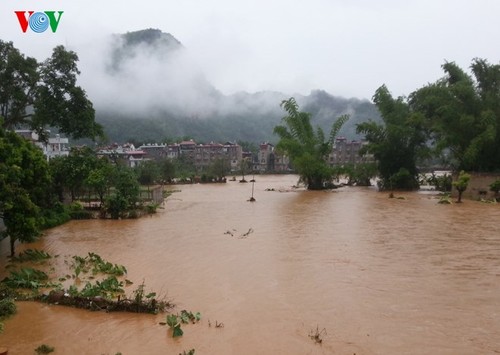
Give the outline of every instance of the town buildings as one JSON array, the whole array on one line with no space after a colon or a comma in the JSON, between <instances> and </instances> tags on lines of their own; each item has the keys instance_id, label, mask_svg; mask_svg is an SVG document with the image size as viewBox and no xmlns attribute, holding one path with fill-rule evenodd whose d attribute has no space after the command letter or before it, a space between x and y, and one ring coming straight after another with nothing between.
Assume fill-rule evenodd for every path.
<instances>
[{"instance_id":1,"label":"town buildings","mask_svg":"<svg viewBox=\"0 0 500 355\"><path fill-rule=\"evenodd\" d=\"M26 129L24 130L15 130L15 132L24 138L31 142L36 146L40 148L48 161L54 157L63 156L68 156L70 151L69 142L68 138L63 138L58 134L55 135L55 137L49 137L46 142L42 141L39 136L35 131ZM50 131L46 131L47 134L50 135Z\"/></svg>"},{"instance_id":2,"label":"town buildings","mask_svg":"<svg viewBox=\"0 0 500 355\"><path fill-rule=\"evenodd\" d=\"M330 166L337 166L356 165L364 163L371 163L375 162L374 155L366 153L360 156L360 149L368 143L364 141L350 140L344 137L338 137L335 141L331 152L328 157L328 162Z\"/></svg>"}]
</instances>

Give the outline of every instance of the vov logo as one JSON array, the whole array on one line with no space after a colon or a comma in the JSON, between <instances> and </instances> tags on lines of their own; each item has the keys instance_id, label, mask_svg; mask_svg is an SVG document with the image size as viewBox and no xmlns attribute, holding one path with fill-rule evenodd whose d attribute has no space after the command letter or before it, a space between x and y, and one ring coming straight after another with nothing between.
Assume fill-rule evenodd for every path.
<instances>
[{"instance_id":1,"label":"vov logo","mask_svg":"<svg viewBox=\"0 0 500 355\"><path fill-rule=\"evenodd\" d=\"M26 33L28 26L32 31L36 33L40 33L44 32L50 27L53 33L55 33L58 27L62 15L64 11L57 11L58 15L56 19L56 11L46 11L42 12L26 11L15 11L15 15L16 14L23 33Z\"/></svg>"}]
</instances>

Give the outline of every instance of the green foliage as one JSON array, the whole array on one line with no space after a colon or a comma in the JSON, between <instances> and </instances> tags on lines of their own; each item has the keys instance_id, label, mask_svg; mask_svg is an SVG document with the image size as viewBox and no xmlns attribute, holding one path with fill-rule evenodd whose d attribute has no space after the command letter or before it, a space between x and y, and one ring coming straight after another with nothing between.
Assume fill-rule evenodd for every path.
<instances>
[{"instance_id":1,"label":"green foliage","mask_svg":"<svg viewBox=\"0 0 500 355\"><path fill-rule=\"evenodd\" d=\"M18 271L11 271L9 276L2 281L9 287L14 288L37 289L46 285L48 280L48 275L43 271L31 268L23 268Z\"/></svg>"},{"instance_id":2,"label":"green foliage","mask_svg":"<svg viewBox=\"0 0 500 355\"><path fill-rule=\"evenodd\" d=\"M109 276L101 281L97 281L93 284L89 282L86 283L82 290L79 291L79 296L91 298L100 297L111 299L118 293L124 293L123 282L118 280L115 276Z\"/></svg>"},{"instance_id":3,"label":"green foliage","mask_svg":"<svg viewBox=\"0 0 500 355\"><path fill-rule=\"evenodd\" d=\"M52 208L45 208L41 210L41 218L42 216L41 225L41 229L52 228L63 224L67 222L72 218L71 214L68 210L63 204L58 201L53 203Z\"/></svg>"},{"instance_id":4,"label":"green foliage","mask_svg":"<svg viewBox=\"0 0 500 355\"><path fill-rule=\"evenodd\" d=\"M37 354L47 354L51 353L55 351L55 348L51 346L44 344L43 344L39 346L34 350L36 353Z\"/></svg>"},{"instance_id":5,"label":"green foliage","mask_svg":"<svg viewBox=\"0 0 500 355\"><path fill-rule=\"evenodd\" d=\"M152 160L149 160L144 162L135 168L137 177L137 179L141 185L148 185L146 186L152 185L160 178L161 172L157 162Z\"/></svg>"},{"instance_id":6,"label":"green foliage","mask_svg":"<svg viewBox=\"0 0 500 355\"><path fill-rule=\"evenodd\" d=\"M173 337L182 336L184 332L181 328L181 324L186 324L191 323L195 324L201 320L201 316L200 312L194 313L184 310L183 309L179 315L171 314L167 315L166 320L166 324L171 328Z\"/></svg>"},{"instance_id":7,"label":"green foliage","mask_svg":"<svg viewBox=\"0 0 500 355\"><path fill-rule=\"evenodd\" d=\"M332 145L338 132L344 123L348 120L349 116L341 116L333 123L328 140L325 140L325 135L322 129L318 127L314 130L310 121L310 114L305 112L300 112L298 105L293 97L288 100L282 101L281 106L288 115L282 118L284 125L279 125L274 128L274 133L280 137L280 141L277 145L277 149L288 154L294 167L301 177L301 180L307 185L308 189L321 189L325 187L325 183L329 181L332 177L333 173L326 162L326 158L332 149Z\"/></svg>"},{"instance_id":8,"label":"green foliage","mask_svg":"<svg viewBox=\"0 0 500 355\"><path fill-rule=\"evenodd\" d=\"M42 261L52 258L52 256L46 252L36 249L28 249L23 252L19 253L18 257L13 257L12 256L11 261L16 262L25 262L29 261L33 262Z\"/></svg>"},{"instance_id":9,"label":"green foliage","mask_svg":"<svg viewBox=\"0 0 500 355\"><path fill-rule=\"evenodd\" d=\"M115 174L114 181L115 191L106 201L105 207L114 219L120 217L127 211L135 209L139 199L140 191L140 187L135 175L131 169L119 167Z\"/></svg>"},{"instance_id":10,"label":"green foliage","mask_svg":"<svg viewBox=\"0 0 500 355\"><path fill-rule=\"evenodd\" d=\"M497 194L500 192L500 179L499 179L495 181L488 187L490 187L490 191L496 192L494 193Z\"/></svg>"},{"instance_id":11,"label":"green foliage","mask_svg":"<svg viewBox=\"0 0 500 355\"><path fill-rule=\"evenodd\" d=\"M447 62L442 67L445 73L443 78L416 91L410 95L410 103L413 109L422 113L431 132L437 151L449 153L454 169L459 170L482 171L494 171L500 167L500 65L491 65L485 60L475 58L470 66L474 77L470 76L454 63Z\"/></svg>"},{"instance_id":12,"label":"green foliage","mask_svg":"<svg viewBox=\"0 0 500 355\"><path fill-rule=\"evenodd\" d=\"M15 303L13 299L11 298L1 298L0 301L0 319L4 319L16 313L17 312L17 308Z\"/></svg>"},{"instance_id":13,"label":"green foliage","mask_svg":"<svg viewBox=\"0 0 500 355\"><path fill-rule=\"evenodd\" d=\"M14 246L16 241L31 242L38 236L44 221L41 209L50 207L52 200L50 192L51 181L47 167L47 163L41 151L29 142L13 132L5 131L2 127L0 117L0 216L4 221L6 228L6 235L10 237L11 255L14 256Z\"/></svg>"},{"instance_id":14,"label":"green foliage","mask_svg":"<svg viewBox=\"0 0 500 355\"><path fill-rule=\"evenodd\" d=\"M452 176L448 174L445 174L441 176L437 176L433 173L427 180L428 181L426 182L435 187L436 190L444 192L451 192L452 186Z\"/></svg>"},{"instance_id":15,"label":"green foliage","mask_svg":"<svg viewBox=\"0 0 500 355\"><path fill-rule=\"evenodd\" d=\"M467 189L471 176L467 173L462 170L459 174L457 180L453 182L453 186L457 189L459 195L458 196L458 201L460 204L463 192Z\"/></svg>"},{"instance_id":16,"label":"green foliage","mask_svg":"<svg viewBox=\"0 0 500 355\"><path fill-rule=\"evenodd\" d=\"M62 45L54 48L52 56L40 64L34 58L26 57L15 48L11 42L0 41L0 114L5 120L2 126L9 129L24 125L36 130L43 135L43 127L57 127L60 132L70 135L75 138L102 136L102 127L95 122L95 112L83 89L76 85L77 76L79 72L76 63L78 59L76 53L66 50Z\"/></svg>"},{"instance_id":17,"label":"green foliage","mask_svg":"<svg viewBox=\"0 0 500 355\"><path fill-rule=\"evenodd\" d=\"M337 175L343 175L347 176L348 181L348 185L367 186L371 186L371 179L377 176L378 171L376 164L372 163L361 163L363 164L349 165L345 166L340 169L336 171Z\"/></svg>"},{"instance_id":18,"label":"green foliage","mask_svg":"<svg viewBox=\"0 0 500 355\"><path fill-rule=\"evenodd\" d=\"M382 116L383 124L379 124L372 121L362 123L357 125L357 132L365 134L368 145L361 149L360 153L372 152L377 162L381 179L379 186L382 190L393 189L401 189L410 190L418 188L418 173L416 165L417 159L426 152L425 144L427 139L426 132L424 128L421 115L412 111L406 101L401 97L394 99L385 85L376 90L373 99Z\"/></svg>"},{"instance_id":19,"label":"green foliage","mask_svg":"<svg viewBox=\"0 0 500 355\"><path fill-rule=\"evenodd\" d=\"M87 273L91 271L93 275L100 274L98 273L117 276L122 276L128 272L125 266L111 263L105 260L99 255L90 251L86 257L77 256L73 256L73 262L72 267L75 271L76 276L78 277L80 273Z\"/></svg>"},{"instance_id":20,"label":"green foliage","mask_svg":"<svg viewBox=\"0 0 500 355\"><path fill-rule=\"evenodd\" d=\"M174 338L183 335L183 330L181 329L181 325L180 320L178 316L173 314L169 314L171 315L167 315L166 321L167 325L171 328L172 332Z\"/></svg>"}]
</instances>

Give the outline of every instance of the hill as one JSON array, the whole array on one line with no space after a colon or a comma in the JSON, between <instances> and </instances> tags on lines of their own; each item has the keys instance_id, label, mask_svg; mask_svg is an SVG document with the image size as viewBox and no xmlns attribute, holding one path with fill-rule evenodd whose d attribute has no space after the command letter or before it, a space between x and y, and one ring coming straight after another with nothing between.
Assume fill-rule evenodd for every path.
<instances>
[{"instance_id":1,"label":"hill","mask_svg":"<svg viewBox=\"0 0 500 355\"><path fill-rule=\"evenodd\" d=\"M102 72L98 74L99 82L88 90L95 104L97 121L102 124L110 141L157 142L187 136L201 142L212 141L245 141L257 143L264 141L276 142L277 138L273 134L273 127L279 124L284 112L280 107L281 101L292 96L296 98L301 110L312 113L312 124L321 126L327 133L337 116L348 113L351 118L339 133L351 139L359 138L355 132L355 124L369 119L380 120L379 114L374 105L366 100L350 99L334 96L322 90L316 90L307 95L265 91L254 93L239 92L231 95L223 95L205 77L180 41L170 34L154 29L149 29L114 36L102 60Z\"/></svg>"}]
</instances>

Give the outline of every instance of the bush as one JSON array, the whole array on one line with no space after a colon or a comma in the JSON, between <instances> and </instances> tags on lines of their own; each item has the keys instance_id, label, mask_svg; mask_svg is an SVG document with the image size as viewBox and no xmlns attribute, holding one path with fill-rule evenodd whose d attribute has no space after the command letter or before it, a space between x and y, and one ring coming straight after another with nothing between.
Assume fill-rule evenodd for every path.
<instances>
[{"instance_id":1,"label":"bush","mask_svg":"<svg viewBox=\"0 0 500 355\"><path fill-rule=\"evenodd\" d=\"M93 215L91 211L83 210L79 211L71 211L69 214L72 220L73 219L77 220L92 219L93 217Z\"/></svg>"},{"instance_id":2,"label":"bush","mask_svg":"<svg viewBox=\"0 0 500 355\"><path fill-rule=\"evenodd\" d=\"M67 222L71 219L70 214L67 207L65 207L62 203L58 202L51 208L42 210L42 217L41 228L43 229L52 228L58 226Z\"/></svg>"},{"instance_id":3,"label":"bush","mask_svg":"<svg viewBox=\"0 0 500 355\"><path fill-rule=\"evenodd\" d=\"M16 304L15 304L13 299L11 298L5 298L0 300L0 319L3 319L12 315L16 313L17 309Z\"/></svg>"}]
</instances>

